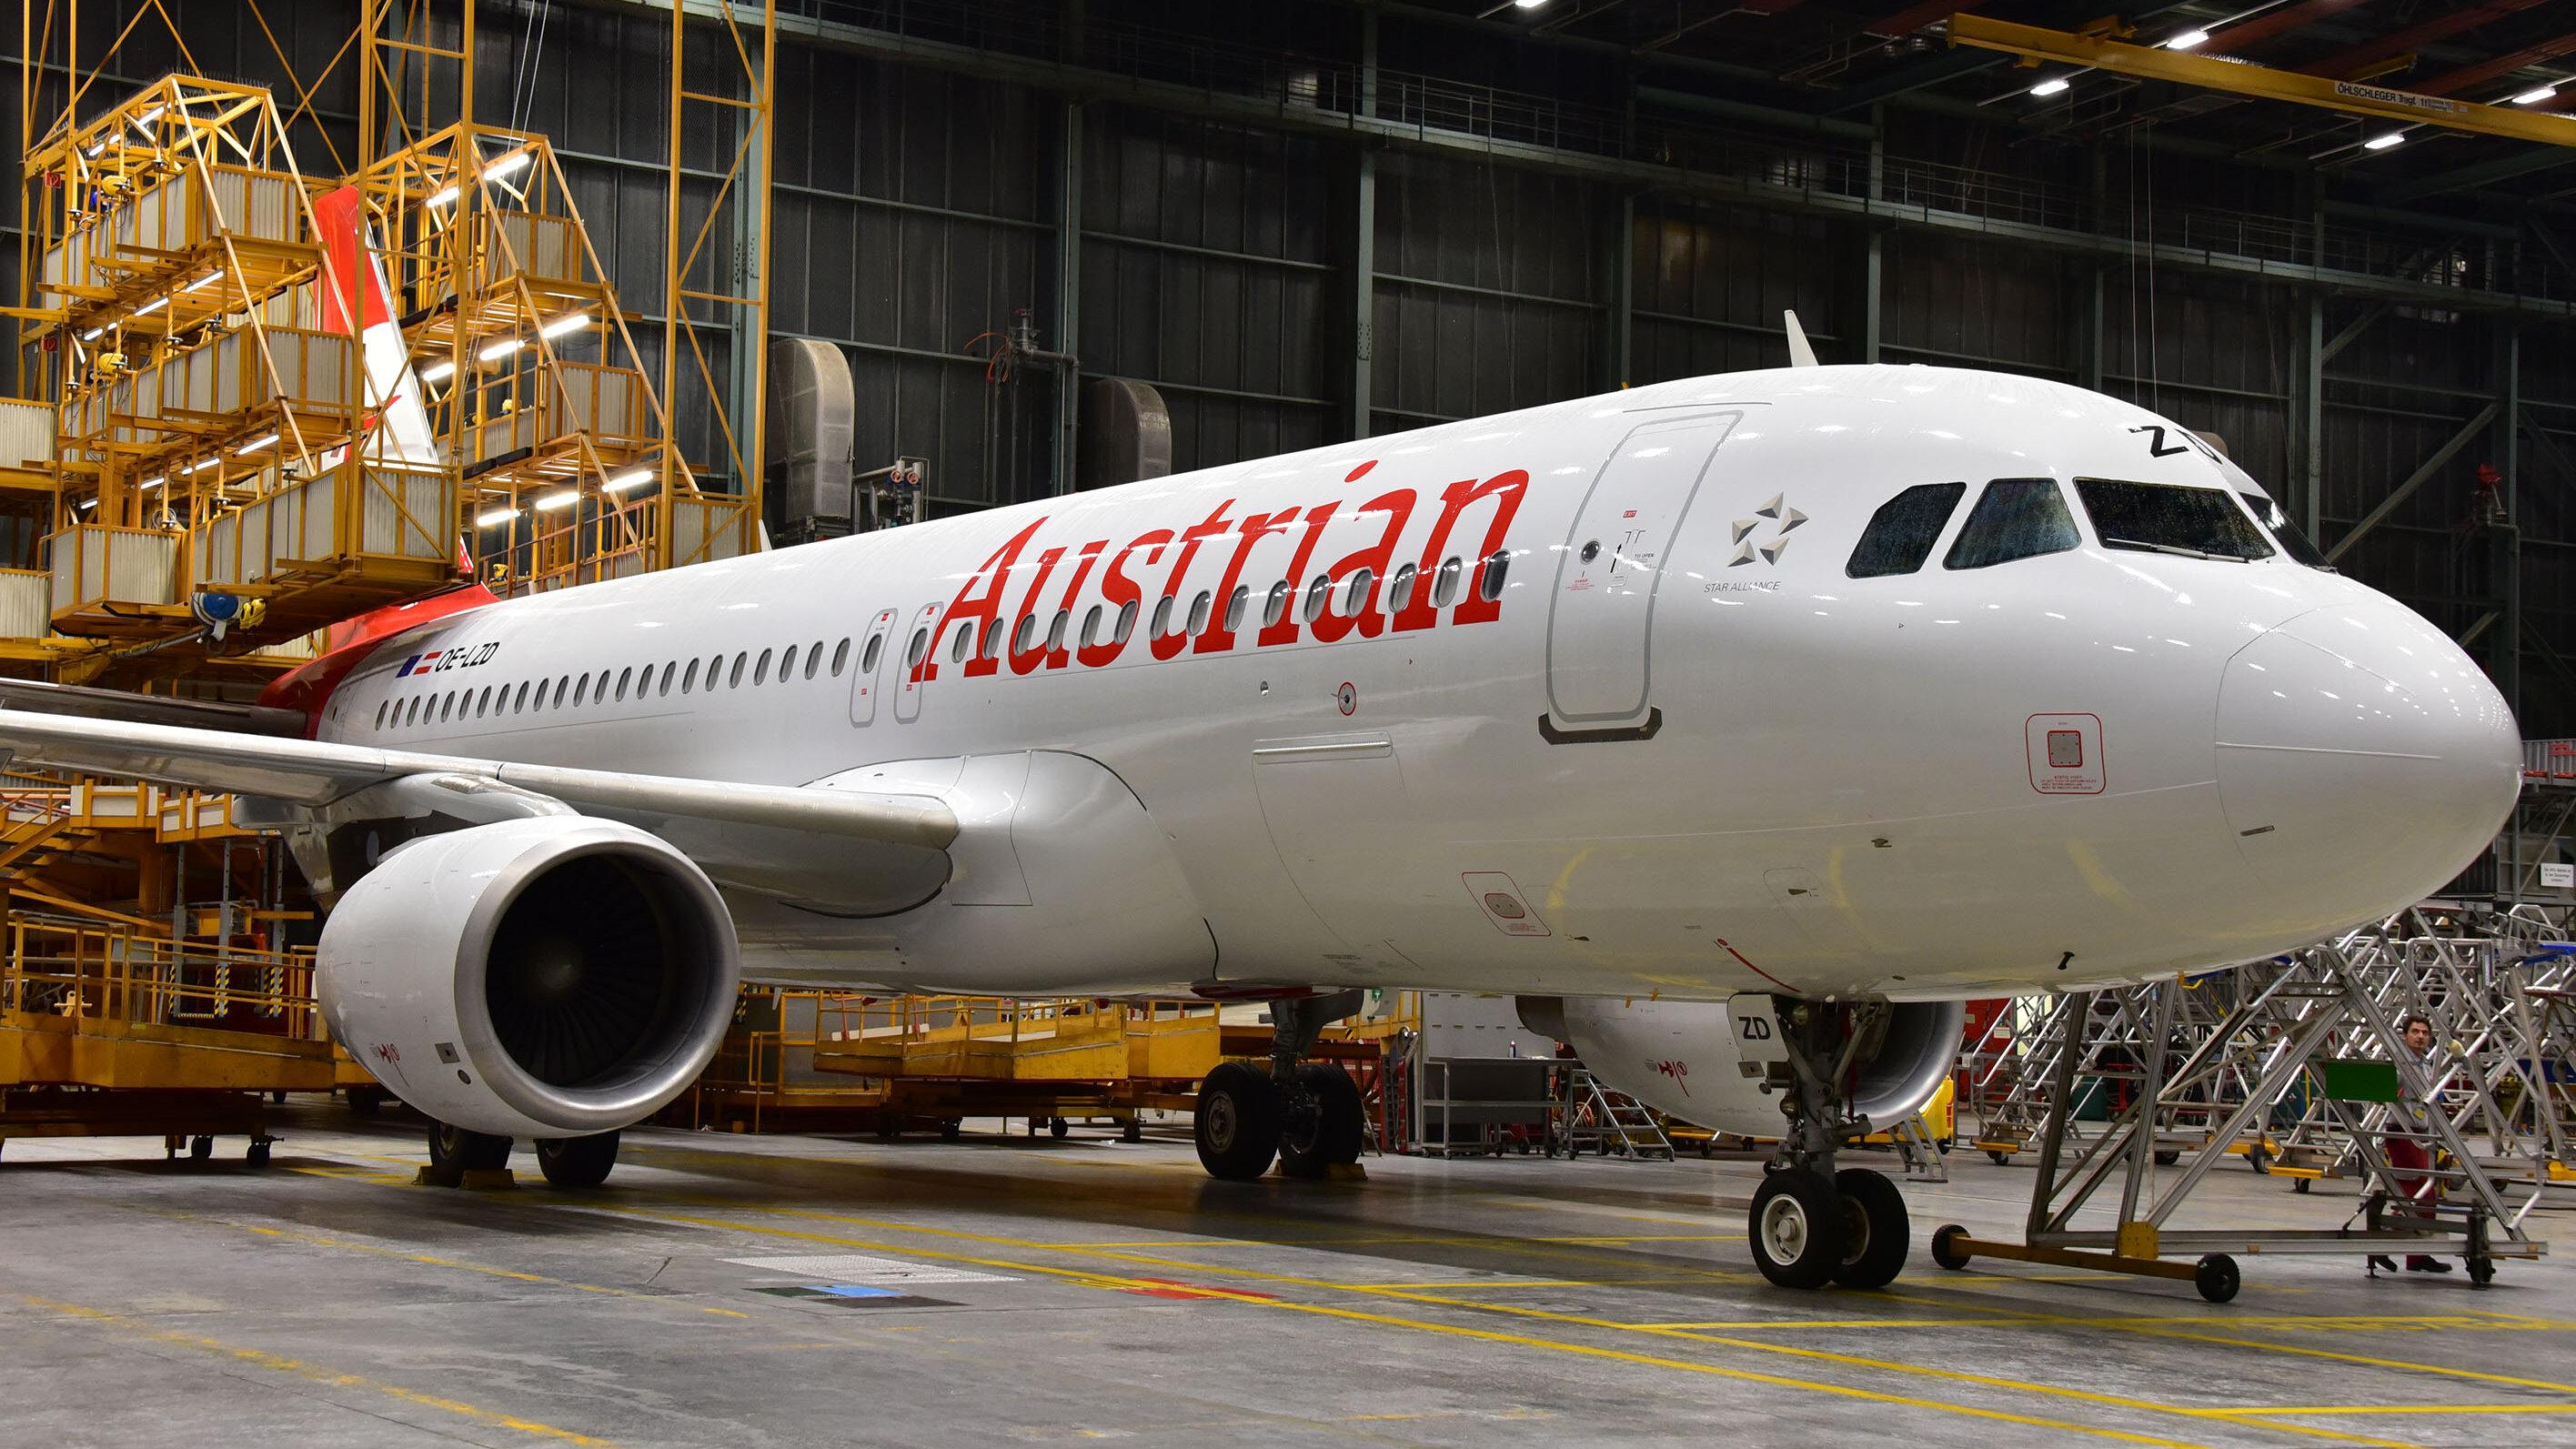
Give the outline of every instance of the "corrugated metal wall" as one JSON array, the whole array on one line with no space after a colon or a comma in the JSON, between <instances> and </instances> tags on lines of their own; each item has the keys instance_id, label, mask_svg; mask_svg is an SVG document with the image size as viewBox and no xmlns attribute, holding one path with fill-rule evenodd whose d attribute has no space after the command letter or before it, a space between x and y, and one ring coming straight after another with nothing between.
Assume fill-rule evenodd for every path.
<instances>
[{"instance_id":1,"label":"corrugated metal wall","mask_svg":"<svg viewBox=\"0 0 2576 1449\"><path fill-rule=\"evenodd\" d=\"M1794 307L1828 361L1860 357L1867 333L1867 233L1854 222L1666 195L1444 151L1376 149L1366 300L1358 277L1361 147L1343 138L1091 99L1072 123L1061 93L783 41L771 251L774 330L835 341L855 364L861 466L912 453L930 458L935 508L952 511L1041 495L1057 476L1053 373L990 382L974 341L1029 314L1039 345L1078 352L1084 373L1149 380L1171 406L1176 467L1196 467L1380 432L1650 380L1784 363L1778 313ZM1901 227L1880 233L1879 355L1892 362L1977 363L2101 385L2226 439L2236 459L2277 487L2293 486L2309 298L2290 287ZM525 10L486 11L479 82L485 120L520 119L556 138L592 233L651 352L659 348L667 18L554 5L539 37ZM2289 182L2280 174L2005 143L2009 134L1911 113L1885 137L1886 194L1928 205L1977 205L2118 237L2184 238L2213 223L2174 204L2262 211ZM2317 515L2331 544L2498 393L2505 321L2399 305L2375 317L2323 370ZM2576 654L2576 370L2567 329L2533 327L2520 346L2525 425L2514 459L2525 607L2539 637ZM1524 137L1582 149L1621 125L1614 63L1384 17L1382 115L1425 120L1409 71L1495 88L1494 132L1510 131L1509 91L1555 94L1576 103ZM2471 529L2477 464L2506 461L2503 438L2477 437L2343 559L2456 632L2472 629L2501 582L2491 534ZM1254 75L1292 98L1348 84L1361 21L1340 6L1276 6L1228 16L1195 47L1122 30L1135 73L1224 87ZM280 68L245 11L192 5L181 14L197 64L216 74L278 85ZM1868 164L1847 136L1691 153L1768 180ZM299 69L318 73L351 22L343 0L272 0L269 18ZM2576 679L2536 647L2522 656L2525 722L2536 731L2576 734ZM315 93L321 120L298 133L308 171L330 171L324 139L349 147L354 100L345 67ZM114 69L131 81L182 63L146 22ZM1135 27L1209 26L1204 10L1176 3L1111 7ZM1079 198L1075 299L1059 295L1060 223L1068 185ZM92 54L133 14L131 2L83 6ZM2426 267L2486 267L2476 245L2435 243ZM690 137L691 163L711 173L727 159L714 134ZM703 410L683 409L681 428L700 458L713 454ZM2328 300L2325 336L2364 316L2362 302ZM1039 40L978 32L959 39L1032 54ZM1621 276L1621 210L1634 213ZM1366 397L1353 358L1367 341ZM1072 299L1076 335L1056 335Z\"/></svg>"}]
</instances>

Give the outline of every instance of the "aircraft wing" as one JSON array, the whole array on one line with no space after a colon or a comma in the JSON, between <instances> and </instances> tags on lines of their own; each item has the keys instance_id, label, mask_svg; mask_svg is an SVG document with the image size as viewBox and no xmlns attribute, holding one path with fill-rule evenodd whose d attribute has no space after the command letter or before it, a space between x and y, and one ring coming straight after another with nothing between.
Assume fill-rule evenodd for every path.
<instances>
[{"instance_id":1,"label":"aircraft wing","mask_svg":"<svg viewBox=\"0 0 2576 1449\"><path fill-rule=\"evenodd\" d=\"M818 786L762 785L511 762L0 708L0 754L15 763L253 796L320 812L360 791L409 777L482 780L653 830L693 857L719 882L799 898L863 905L881 902L880 889L914 903L947 875L946 851L960 831L956 813L936 796Z\"/></svg>"}]
</instances>

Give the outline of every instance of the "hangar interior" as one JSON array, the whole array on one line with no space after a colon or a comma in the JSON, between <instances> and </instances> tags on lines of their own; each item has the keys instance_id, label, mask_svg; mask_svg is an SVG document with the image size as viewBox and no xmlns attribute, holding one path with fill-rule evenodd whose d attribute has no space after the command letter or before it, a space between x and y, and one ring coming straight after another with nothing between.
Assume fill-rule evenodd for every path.
<instances>
[{"instance_id":1,"label":"hangar interior","mask_svg":"<svg viewBox=\"0 0 2576 1449\"><path fill-rule=\"evenodd\" d=\"M14 771L0 843L11 930L0 1046L0 1211L14 1230L1 1377L49 1438L648 1443L867 1441L1089 1437L1206 1442L1674 1442L1715 1428L1840 1441L1895 1428L1930 1442L2547 1443L2576 1405L2567 1270L2545 1245L2576 1199L2576 980L2567 950L2576 726L2576 17L2531 0L2140 4L2117 13L2051 0L1289 0L1262 6L1015 0L30 1L6 68L10 348L0 418L0 676L239 705L333 646L346 620L470 578L515 596L937 518L1675 379L1790 364L1789 312L1824 362L1979 368L2082 385L2175 418L2259 478L2337 569L2413 607L2485 667L2527 737L2525 796L2493 850L2423 908L2230 979L2017 999L1972 1020L1938 1107L1885 1134L1934 1259L1895 1295L1782 1296L1746 1265L1742 1213L1765 1150L1645 1111L1499 1002L1415 992L1371 1001L1318 1050L1353 1067L1373 1111L1365 1172L1325 1182L1203 1183L1187 1142L1192 1087L1216 1061L1269 1054L1269 1007L747 993L723 1052L594 1197L419 1188L420 1126L317 1027L314 902L270 828L222 794ZM451 360L524 332L528 370L430 417L448 451L406 472L311 463L376 423L337 339L286 299L343 183L440 278L392 310L417 354ZM287 176L276 232L216 224L84 292L47 260L163 177ZM119 397L237 318L338 380L189 414L139 443ZM2449 1275L2364 1272L2397 1139L2446 1166ZM249 517L312 519L327 485L341 510L431 519L390 545L359 532L325 570L245 545ZM2418 1011L2446 1042L2436 1115L2410 1134L2376 1087ZM515 223L451 242L438 186L515 165ZM135 1133L190 1163L135 1163ZM937 1392L852 1399L898 1378Z\"/></svg>"}]
</instances>

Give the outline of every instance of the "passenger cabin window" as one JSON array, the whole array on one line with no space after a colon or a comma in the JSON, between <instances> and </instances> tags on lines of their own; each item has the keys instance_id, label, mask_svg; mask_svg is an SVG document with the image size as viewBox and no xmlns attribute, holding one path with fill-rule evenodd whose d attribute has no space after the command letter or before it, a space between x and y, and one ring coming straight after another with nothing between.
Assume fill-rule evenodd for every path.
<instances>
[{"instance_id":1,"label":"passenger cabin window","mask_svg":"<svg viewBox=\"0 0 2576 1449\"><path fill-rule=\"evenodd\" d=\"M1966 488L1964 481L1911 486L1880 507L1866 525L1846 567L1848 577L1861 578L1910 574L1921 570Z\"/></svg>"},{"instance_id":2,"label":"passenger cabin window","mask_svg":"<svg viewBox=\"0 0 2576 1449\"><path fill-rule=\"evenodd\" d=\"M799 654L799 646L791 645L785 652L780 665L778 677L781 683L785 683L794 672Z\"/></svg>"},{"instance_id":3,"label":"passenger cabin window","mask_svg":"<svg viewBox=\"0 0 2576 1449\"><path fill-rule=\"evenodd\" d=\"M1224 630L1230 633L1241 627L1248 605L1249 585L1239 585L1229 597L1224 616Z\"/></svg>"},{"instance_id":4,"label":"passenger cabin window","mask_svg":"<svg viewBox=\"0 0 2576 1449\"><path fill-rule=\"evenodd\" d=\"M2299 564L2329 572L2336 572L2330 561L2278 503L2263 494L2244 493L2238 496L2269 530L2284 552Z\"/></svg>"},{"instance_id":5,"label":"passenger cabin window","mask_svg":"<svg viewBox=\"0 0 2576 1449\"><path fill-rule=\"evenodd\" d=\"M1415 565L1407 563L1397 569L1390 583L1388 610L1389 614L1400 614L1409 606L1417 573Z\"/></svg>"},{"instance_id":6,"label":"passenger cabin window","mask_svg":"<svg viewBox=\"0 0 2576 1449\"><path fill-rule=\"evenodd\" d=\"M845 637L835 647L831 661L831 675L835 678L840 677L846 667L853 640Z\"/></svg>"},{"instance_id":7,"label":"passenger cabin window","mask_svg":"<svg viewBox=\"0 0 2576 1449\"><path fill-rule=\"evenodd\" d=\"M2274 548L2226 490L2086 478L2076 479L2076 491L2104 547L2190 557L2242 561L2272 556Z\"/></svg>"},{"instance_id":8,"label":"passenger cabin window","mask_svg":"<svg viewBox=\"0 0 2576 1449\"><path fill-rule=\"evenodd\" d=\"M1456 598L1460 579L1463 573L1463 564L1459 558L1453 557L1444 561L1440 567L1433 586L1432 601L1436 607L1448 607Z\"/></svg>"},{"instance_id":9,"label":"passenger cabin window","mask_svg":"<svg viewBox=\"0 0 2576 1449\"><path fill-rule=\"evenodd\" d=\"M681 693L685 695L693 693L700 667L700 662L692 658L687 664L681 683Z\"/></svg>"},{"instance_id":10,"label":"passenger cabin window","mask_svg":"<svg viewBox=\"0 0 2576 1449\"><path fill-rule=\"evenodd\" d=\"M1050 652L1061 652L1064 647L1071 616L1071 609L1061 609L1054 615L1047 637L1047 646Z\"/></svg>"},{"instance_id":11,"label":"passenger cabin window","mask_svg":"<svg viewBox=\"0 0 2576 1449\"><path fill-rule=\"evenodd\" d=\"M1013 653L1018 656L1027 654L1035 642L1039 620L1037 614L1030 614L1022 617L1013 637Z\"/></svg>"},{"instance_id":12,"label":"passenger cabin window","mask_svg":"<svg viewBox=\"0 0 2576 1449\"><path fill-rule=\"evenodd\" d=\"M1137 601L1131 599L1122 606L1117 616L1113 636L1113 643L1124 645L1132 635L1139 608Z\"/></svg>"},{"instance_id":13,"label":"passenger cabin window","mask_svg":"<svg viewBox=\"0 0 2576 1449\"><path fill-rule=\"evenodd\" d=\"M1094 605L1087 611L1079 633L1079 647L1089 650L1096 642L1103 613L1102 605Z\"/></svg>"},{"instance_id":14,"label":"passenger cabin window","mask_svg":"<svg viewBox=\"0 0 2576 1449\"><path fill-rule=\"evenodd\" d=\"M1997 479L1986 486L1944 559L1945 568L1957 570L1973 569L2075 549L2081 540L2056 481L2045 478Z\"/></svg>"},{"instance_id":15,"label":"passenger cabin window","mask_svg":"<svg viewBox=\"0 0 2576 1449\"><path fill-rule=\"evenodd\" d=\"M1508 550L1499 550L1481 564L1479 591L1480 598L1488 602L1499 600L1502 594L1510 558Z\"/></svg>"},{"instance_id":16,"label":"passenger cabin window","mask_svg":"<svg viewBox=\"0 0 2576 1449\"><path fill-rule=\"evenodd\" d=\"M1200 591L1193 600L1188 615L1187 632L1194 637L1203 633L1210 619L1212 604L1212 597L1210 591Z\"/></svg>"},{"instance_id":17,"label":"passenger cabin window","mask_svg":"<svg viewBox=\"0 0 2576 1449\"><path fill-rule=\"evenodd\" d=\"M926 655L929 635L927 630L916 630L911 639L907 651L907 667L918 667Z\"/></svg>"},{"instance_id":18,"label":"passenger cabin window","mask_svg":"<svg viewBox=\"0 0 2576 1449\"><path fill-rule=\"evenodd\" d=\"M804 677L810 681L817 676L823 657L823 641L814 641L808 648ZM847 640L842 641L841 653L846 654ZM833 673L838 673L837 667Z\"/></svg>"},{"instance_id":19,"label":"passenger cabin window","mask_svg":"<svg viewBox=\"0 0 2576 1449\"><path fill-rule=\"evenodd\" d=\"M1151 620L1151 637L1159 639L1170 633L1170 623L1175 600L1173 596L1165 595L1159 599Z\"/></svg>"},{"instance_id":20,"label":"passenger cabin window","mask_svg":"<svg viewBox=\"0 0 2576 1449\"><path fill-rule=\"evenodd\" d=\"M884 636L876 635L870 637L863 650L859 668L862 673L872 673L876 668L881 655Z\"/></svg>"},{"instance_id":21,"label":"passenger cabin window","mask_svg":"<svg viewBox=\"0 0 2576 1449\"><path fill-rule=\"evenodd\" d=\"M1282 580L1271 587L1265 603L1262 618L1265 627L1276 626L1285 615L1293 587L1288 581Z\"/></svg>"}]
</instances>

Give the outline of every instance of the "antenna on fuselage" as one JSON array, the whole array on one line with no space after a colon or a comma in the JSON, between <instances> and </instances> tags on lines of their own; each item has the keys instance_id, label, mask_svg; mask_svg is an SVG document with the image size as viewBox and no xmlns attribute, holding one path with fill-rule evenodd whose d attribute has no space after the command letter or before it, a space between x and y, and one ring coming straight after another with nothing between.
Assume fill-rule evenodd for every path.
<instances>
[{"instance_id":1,"label":"antenna on fuselage","mask_svg":"<svg viewBox=\"0 0 2576 1449\"><path fill-rule=\"evenodd\" d=\"M1784 324L1792 365L1796 367L1815 367L1820 365L1817 357L1805 334L1794 310L1783 310Z\"/></svg>"}]
</instances>

